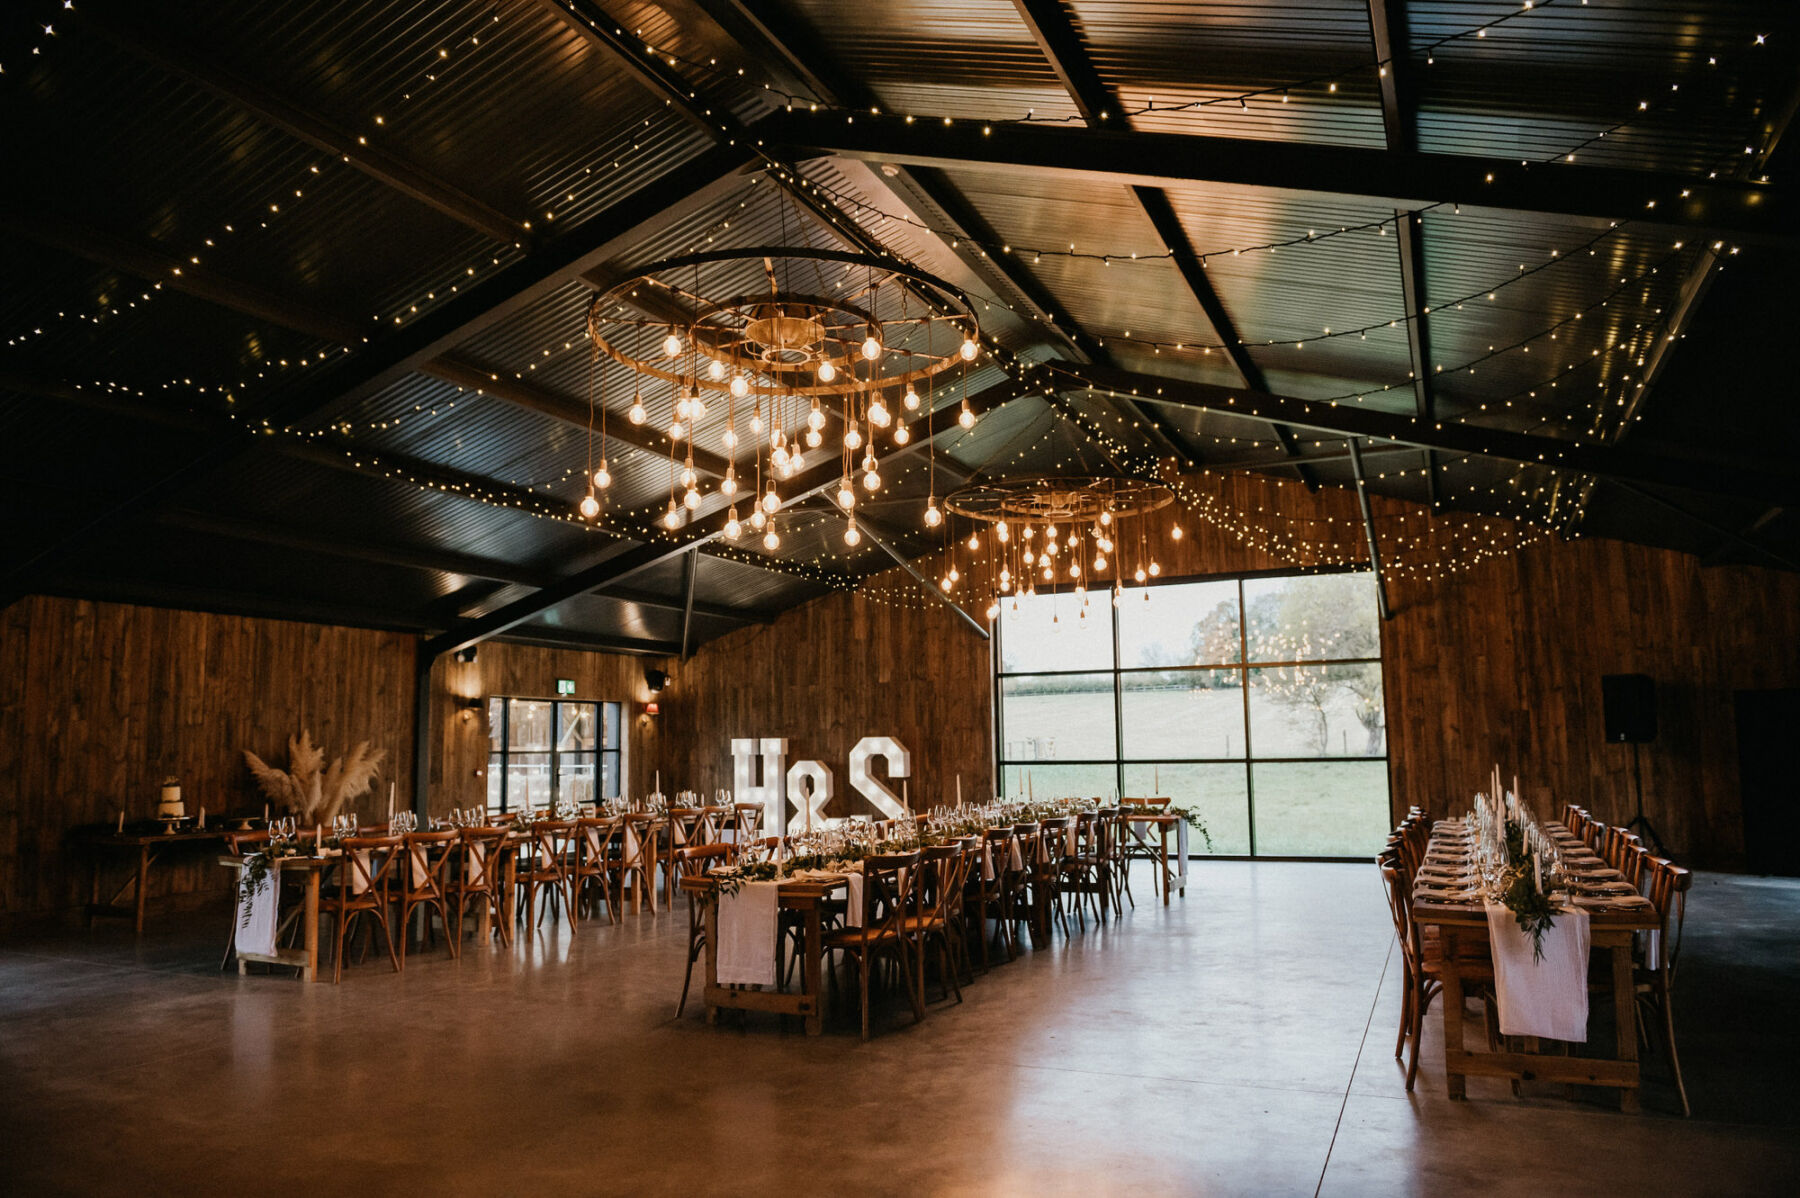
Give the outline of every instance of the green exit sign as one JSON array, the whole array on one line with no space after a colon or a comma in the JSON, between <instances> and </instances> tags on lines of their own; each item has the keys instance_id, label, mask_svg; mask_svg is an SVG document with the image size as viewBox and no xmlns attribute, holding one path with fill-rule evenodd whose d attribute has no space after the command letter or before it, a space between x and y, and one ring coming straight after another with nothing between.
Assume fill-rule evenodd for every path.
<instances>
[{"instance_id":1,"label":"green exit sign","mask_svg":"<svg viewBox=\"0 0 1800 1198\"><path fill-rule=\"evenodd\" d=\"M560 678L556 680L556 693L560 696L573 696L576 692L575 681L571 679Z\"/></svg>"}]
</instances>

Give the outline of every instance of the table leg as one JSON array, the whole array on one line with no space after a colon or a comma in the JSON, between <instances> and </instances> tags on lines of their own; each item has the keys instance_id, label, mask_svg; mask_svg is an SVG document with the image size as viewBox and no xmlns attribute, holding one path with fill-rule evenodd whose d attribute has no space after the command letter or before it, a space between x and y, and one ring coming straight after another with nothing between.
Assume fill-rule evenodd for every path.
<instances>
[{"instance_id":1,"label":"table leg","mask_svg":"<svg viewBox=\"0 0 1800 1198\"><path fill-rule=\"evenodd\" d=\"M1159 861L1163 881L1162 894L1164 907L1170 906L1173 880L1169 862L1169 825L1165 823L1158 823L1160 840Z\"/></svg>"},{"instance_id":2,"label":"table leg","mask_svg":"<svg viewBox=\"0 0 1800 1198\"><path fill-rule=\"evenodd\" d=\"M1631 1062L1635 1068L1638 1057L1638 1046L1636 1026L1635 993L1630 942L1628 938L1624 944L1611 948L1617 1051L1617 1058L1622 1062ZM1625 1113L1637 1113L1640 1108L1638 1088L1634 1085L1621 1089L1621 1110Z\"/></svg>"},{"instance_id":3,"label":"table leg","mask_svg":"<svg viewBox=\"0 0 1800 1198\"><path fill-rule=\"evenodd\" d=\"M718 910L720 904L716 893L703 896L706 902L705 921L705 989L703 993L705 1000L706 1021L710 1026L718 1022L718 1007L714 1005L712 996L718 984L717 976Z\"/></svg>"},{"instance_id":4,"label":"table leg","mask_svg":"<svg viewBox=\"0 0 1800 1198\"><path fill-rule=\"evenodd\" d=\"M304 940L305 962L302 973L303 982L318 981L319 907L322 870L310 868L306 874L304 922Z\"/></svg>"},{"instance_id":5,"label":"table leg","mask_svg":"<svg viewBox=\"0 0 1800 1198\"><path fill-rule=\"evenodd\" d=\"M92 850L91 895L87 911L86 924L91 931L95 911L100 902L102 867L105 852L97 847Z\"/></svg>"},{"instance_id":6,"label":"table leg","mask_svg":"<svg viewBox=\"0 0 1800 1198\"><path fill-rule=\"evenodd\" d=\"M805 960L803 964L804 984L813 1001L811 1009L805 1018L805 1034L809 1036L821 1036L823 1027L822 942L821 907L815 903L805 911Z\"/></svg>"},{"instance_id":7,"label":"table leg","mask_svg":"<svg viewBox=\"0 0 1800 1198\"><path fill-rule=\"evenodd\" d=\"M140 845L136 873L135 918L135 932L140 938L144 929L147 880L150 862L150 850L148 845Z\"/></svg>"},{"instance_id":8,"label":"table leg","mask_svg":"<svg viewBox=\"0 0 1800 1198\"><path fill-rule=\"evenodd\" d=\"M1464 1034L1462 1025L1464 994L1461 979L1455 963L1457 947L1455 930L1450 927L1441 928L1444 962L1439 999L1442 1011L1447 1094L1453 1100L1466 1099L1466 1080L1463 1074L1451 1071L1453 1057L1462 1051Z\"/></svg>"}]
</instances>

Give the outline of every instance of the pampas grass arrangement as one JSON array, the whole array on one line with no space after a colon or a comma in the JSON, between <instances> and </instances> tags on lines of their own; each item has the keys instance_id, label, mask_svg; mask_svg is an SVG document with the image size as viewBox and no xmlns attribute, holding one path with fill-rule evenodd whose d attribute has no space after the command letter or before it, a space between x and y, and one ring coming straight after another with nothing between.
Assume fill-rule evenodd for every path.
<instances>
[{"instance_id":1,"label":"pampas grass arrangement","mask_svg":"<svg viewBox=\"0 0 1800 1198\"><path fill-rule=\"evenodd\" d=\"M368 792L385 751L370 750L369 741L360 742L348 756L325 765L325 752L311 742L310 729L297 736L288 738L290 759L288 771L275 770L249 749L242 752L249 767L270 804L284 808L310 823L323 824L335 817L346 802Z\"/></svg>"}]
</instances>

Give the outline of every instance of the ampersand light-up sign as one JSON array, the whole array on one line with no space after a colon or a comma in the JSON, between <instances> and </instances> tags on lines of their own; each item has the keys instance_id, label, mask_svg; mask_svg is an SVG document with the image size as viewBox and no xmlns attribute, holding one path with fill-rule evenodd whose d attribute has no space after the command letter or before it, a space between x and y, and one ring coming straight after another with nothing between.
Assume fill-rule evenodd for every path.
<instances>
[{"instance_id":1,"label":"ampersand light-up sign","mask_svg":"<svg viewBox=\"0 0 1800 1198\"><path fill-rule=\"evenodd\" d=\"M801 761L792 766L787 773L787 797L795 813L788 823L789 829L807 832L828 826L824 810L833 797L834 786L833 774L819 761Z\"/></svg>"},{"instance_id":2,"label":"ampersand light-up sign","mask_svg":"<svg viewBox=\"0 0 1800 1198\"><path fill-rule=\"evenodd\" d=\"M849 779L851 789L865 798L876 810L889 819L902 818L906 813L905 807L896 795L881 782L871 777L868 768L871 758L884 757L888 763L889 778L907 778L911 772L911 755L893 737L863 737L852 750L849 757Z\"/></svg>"},{"instance_id":3,"label":"ampersand light-up sign","mask_svg":"<svg viewBox=\"0 0 1800 1198\"><path fill-rule=\"evenodd\" d=\"M787 739L779 738L733 738L731 744L734 766L734 800L741 803L760 802L764 809L764 826L768 835L781 835L784 831ZM761 784L755 782L759 752L761 759Z\"/></svg>"}]
</instances>

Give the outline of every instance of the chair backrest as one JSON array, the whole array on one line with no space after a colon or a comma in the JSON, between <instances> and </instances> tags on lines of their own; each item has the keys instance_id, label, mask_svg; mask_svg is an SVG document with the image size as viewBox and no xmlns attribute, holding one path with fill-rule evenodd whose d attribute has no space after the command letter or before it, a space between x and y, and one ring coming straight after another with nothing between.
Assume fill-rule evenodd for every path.
<instances>
[{"instance_id":1,"label":"chair backrest","mask_svg":"<svg viewBox=\"0 0 1800 1198\"><path fill-rule=\"evenodd\" d=\"M612 843L618 838L622 824L618 819L583 817L575 821L575 868L578 873L591 875L602 872L611 853Z\"/></svg>"},{"instance_id":2,"label":"chair backrest","mask_svg":"<svg viewBox=\"0 0 1800 1198\"><path fill-rule=\"evenodd\" d=\"M758 837L764 832L765 808L761 803L735 803L732 807L735 836L739 843Z\"/></svg>"},{"instance_id":3,"label":"chair backrest","mask_svg":"<svg viewBox=\"0 0 1800 1198\"><path fill-rule=\"evenodd\" d=\"M1384 852L1377 860L1397 939L1402 948L1410 974L1416 972L1417 964L1416 944L1411 916L1411 895L1396 854Z\"/></svg>"},{"instance_id":4,"label":"chair backrest","mask_svg":"<svg viewBox=\"0 0 1800 1198\"><path fill-rule=\"evenodd\" d=\"M960 900L968 869L969 855L961 845L940 845L923 849L919 883L919 905L924 915L930 919L948 921L952 916Z\"/></svg>"},{"instance_id":5,"label":"chair backrest","mask_svg":"<svg viewBox=\"0 0 1800 1198\"><path fill-rule=\"evenodd\" d=\"M228 851L234 855L243 855L265 847L270 839L270 833L265 829L259 830L246 830L228 831L222 834Z\"/></svg>"},{"instance_id":6,"label":"chair backrest","mask_svg":"<svg viewBox=\"0 0 1800 1198\"><path fill-rule=\"evenodd\" d=\"M339 895L341 900L358 895L376 894L384 899L393 866L402 854L405 842L401 836L358 836L342 839L339 846L343 853L338 871Z\"/></svg>"},{"instance_id":7,"label":"chair backrest","mask_svg":"<svg viewBox=\"0 0 1800 1198\"><path fill-rule=\"evenodd\" d=\"M731 806L710 805L700 808L701 816L699 827L690 842L698 844L715 844L726 840L726 832L735 828L735 812Z\"/></svg>"},{"instance_id":8,"label":"chair backrest","mask_svg":"<svg viewBox=\"0 0 1800 1198\"><path fill-rule=\"evenodd\" d=\"M1645 863L1646 883L1642 890L1659 911L1662 941L1661 966L1672 975L1678 959L1685 920L1685 899L1692 882L1691 872L1664 858L1649 857Z\"/></svg>"},{"instance_id":9,"label":"chair backrest","mask_svg":"<svg viewBox=\"0 0 1800 1198\"><path fill-rule=\"evenodd\" d=\"M562 875L567 869L566 855L573 842L576 821L544 820L530 826L530 848L534 857L532 868L536 873Z\"/></svg>"},{"instance_id":10,"label":"chair backrest","mask_svg":"<svg viewBox=\"0 0 1800 1198\"><path fill-rule=\"evenodd\" d=\"M904 919L919 915L918 886L922 853L916 850L902 853L870 855L863 860L863 928L867 931L897 931Z\"/></svg>"},{"instance_id":11,"label":"chair backrest","mask_svg":"<svg viewBox=\"0 0 1800 1198\"><path fill-rule=\"evenodd\" d=\"M444 891L448 869L455 855L454 846L460 835L455 829L439 831L415 832L403 836L407 866L401 877L402 888L411 893L432 892L440 894Z\"/></svg>"},{"instance_id":12,"label":"chair backrest","mask_svg":"<svg viewBox=\"0 0 1800 1198\"><path fill-rule=\"evenodd\" d=\"M1155 797L1122 797L1120 801L1122 807L1161 810L1171 805L1172 798L1167 796L1157 796Z\"/></svg>"},{"instance_id":13,"label":"chair backrest","mask_svg":"<svg viewBox=\"0 0 1800 1198\"><path fill-rule=\"evenodd\" d=\"M499 891L500 871L496 868L499 855L503 850L508 833L504 827L491 827L465 827L459 830L461 845L459 871L452 884L462 892Z\"/></svg>"}]
</instances>

